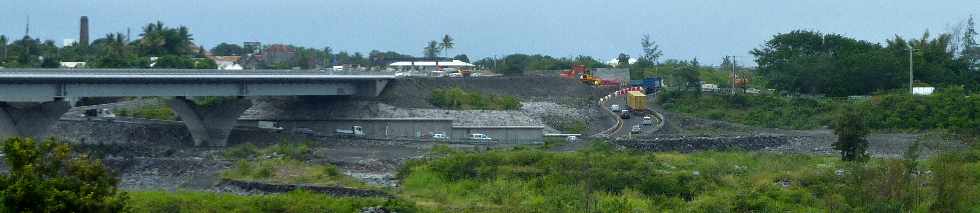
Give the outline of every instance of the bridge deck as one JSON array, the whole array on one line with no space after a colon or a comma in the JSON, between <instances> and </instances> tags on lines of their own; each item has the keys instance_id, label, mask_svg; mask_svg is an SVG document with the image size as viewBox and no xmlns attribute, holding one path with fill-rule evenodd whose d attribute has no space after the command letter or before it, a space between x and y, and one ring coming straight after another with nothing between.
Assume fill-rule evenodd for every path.
<instances>
[{"instance_id":1,"label":"bridge deck","mask_svg":"<svg viewBox=\"0 0 980 213\"><path fill-rule=\"evenodd\" d=\"M283 70L258 70L236 71L158 69L0 69L0 100L7 101L40 100L55 97L128 97L151 96L271 96L314 95L328 96L341 95L378 96L389 80L396 79L394 75L384 73Z\"/></svg>"},{"instance_id":2,"label":"bridge deck","mask_svg":"<svg viewBox=\"0 0 980 213\"><path fill-rule=\"evenodd\" d=\"M240 70L236 71L204 70L158 69L0 69L0 81L79 81L102 80L124 80L137 82L141 80L161 80L190 81L201 80L205 81L222 80L230 80L234 81L247 80L312 81L322 81L337 80L341 81L356 80L387 80L396 78L393 74L385 73L355 72L345 72L294 70Z\"/></svg>"}]
</instances>

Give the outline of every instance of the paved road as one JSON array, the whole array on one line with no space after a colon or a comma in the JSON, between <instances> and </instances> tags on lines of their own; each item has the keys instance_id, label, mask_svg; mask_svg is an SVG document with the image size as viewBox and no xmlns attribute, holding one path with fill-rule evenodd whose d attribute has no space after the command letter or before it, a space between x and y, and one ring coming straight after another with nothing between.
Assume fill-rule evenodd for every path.
<instances>
[{"instance_id":1,"label":"paved road","mask_svg":"<svg viewBox=\"0 0 980 213\"><path fill-rule=\"evenodd\" d=\"M641 125L643 116L638 114L633 113L630 119L623 119L624 123L622 128L615 132L611 133L611 138L623 137L627 138L632 136L636 136L635 134L631 134L630 132L633 126L639 125L642 129L641 135L645 135L651 133L657 121L654 116L650 116L654 118L654 125ZM620 109L624 109L628 108L626 105L626 96L621 96L617 97L614 97L610 100L606 102L606 106L604 106L608 108L614 105L619 105ZM652 102L656 96L647 96L647 103L652 103Z\"/></svg>"}]
</instances>

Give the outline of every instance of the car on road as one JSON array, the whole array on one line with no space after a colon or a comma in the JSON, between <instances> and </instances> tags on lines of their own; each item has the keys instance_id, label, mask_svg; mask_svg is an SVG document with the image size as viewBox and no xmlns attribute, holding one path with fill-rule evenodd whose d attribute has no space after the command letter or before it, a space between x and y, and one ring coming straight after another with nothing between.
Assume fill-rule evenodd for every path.
<instances>
[{"instance_id":1,"label":"car on road","mask_svg":"<svg viewBox=\"0 0 980 213\"><path fill-rule=\"evenodd\" d=\"M641 133L642 129L641 125L634 125L631 130L631 133L636 134Z\"/></svg>"},{"instance_id":2,"label":"car on road","mask_svg":"<svg viewBox=\"0 0 980 213\"><path fill-rule=\"evenodd\" d=\"M572 143L576 142L578 139L578 137L576 136L567 136L566 139L567 142Z\"/></svg>"},{"instance_id":3,"label":"car on road","mask_svg":"<svg viewBox=\"0 0 980 213\"><path fill-rule=\"evenodd\" d=\"M630 119L630 114L628 110L621 110L620 117L622 119Z\"/></svg>"},{"instance_id":4,"label":"car on road","mask_svg":"<svg viewBox=\"0 0 980 213\"><path fill-rule=\"evenodd\" d=\"M641 124L644 125L651 125L653 124L652 117L648 116L644 116Z\"/></svg>"},{"instance_id":5,"label":"car on road","mask_svg":"<svg viewBox=\"0 0 980 213\"><path fill-rule=\"evenodd\" d=\"M617 105L615 104L610 106L610 110L615 111L619 111L620 109L620 105Z\"/></svg>"},{"instance_id":6,"label":"car on road","mask_svg":"<svg viewBox=\"0 0 980 213\"><path fill-rule=\"evenodd\" d=\"M470 135L469 139L472 140L480 141L484 141L488 142L493 140L494 139L490 137L485 134L479 133L474 133Z\"/></svg>"},{"instance_id":7,"label":"car on road","mask_svg":"<svg viewBox=\"0 0 980 213\"><path fill-rule=\"evenodd\" d=\"M443 133L435 133L432 135L432 139L437 140L448 140L450 139L447 134Z\"/></svg>"}]
</instances>

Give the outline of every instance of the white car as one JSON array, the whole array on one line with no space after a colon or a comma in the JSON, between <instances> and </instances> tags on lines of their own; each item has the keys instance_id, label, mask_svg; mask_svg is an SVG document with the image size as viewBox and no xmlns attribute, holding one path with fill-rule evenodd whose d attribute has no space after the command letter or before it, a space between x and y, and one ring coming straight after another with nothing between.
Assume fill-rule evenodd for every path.
<instances>
[{"instance_id":1,"label":"white car","mask_svg":"<svg viewBox=\"0 0 980 213\"><path fill-rule=\"evenodd\" d=\"M573 143L577 141L578 140L577 136L567 136L566 138L567 142Z\"/></svg>"},{"instance_id":2,"label":"white car","mask_svg":"<svg viewBox=\"0 0 980 213\"><path fill-rule=\"evenodd\" d=\"M620 105L611 105L610 108L610 110L616 112L614 111L619 111L620 109Z\"/></svg>"},{"instance_id":3,"label":"white car","mask_svg":"<svg viewBox=\"0 0 980 213\"><path fill-rule=\"evenodd\" d=\"M469 138L470 140L487 141L492 141L493 139L485 134L479 133L472 133Z\"/></svg>"},{"instance_id":4,"label":"white car","mask_svg":"<svg viewBox=\"0 0 980 213\"><path fill-rule=\"evenodd\" d=\"M641 119L643 119L641 124L644 125L651 125L653 124L652 117L648 116L646 116Z\"/></svg>"},{"instance_id":5,"label":"white car","mask_svg":"<svg viewBox=\"0 0 980 213\"><path fill-rule=\"evenodd\" d=\"M436 133L432 135L432 138L436 140L447 140L450 138L444 133Z\"/></svg>"}]
</instances>

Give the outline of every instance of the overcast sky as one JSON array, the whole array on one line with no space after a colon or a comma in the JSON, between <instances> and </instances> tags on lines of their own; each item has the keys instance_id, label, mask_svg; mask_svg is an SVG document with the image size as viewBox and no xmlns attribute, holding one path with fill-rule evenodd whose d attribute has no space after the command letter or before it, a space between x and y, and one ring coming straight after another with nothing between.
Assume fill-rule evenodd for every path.
<instances>
[{"instance_id":1,"label":"overcast sky","mask_svg":"<svg viewBox=\"0 0 980 213\"><path fill-rule=\"evenodd\" d=\"M895 35L919 36L927 29L934 33L947 31L951 25L961 22L971 14L980 14L980 0L712 0L663 1L651 0L502 0L480 1L426 0L152 0L1 0L0 5L0 34L17 37L23 35L27 15L31 16L31 35L60 42L66 38L77 38L79 16L89 15L92 40L113 32L124 32L131 27L135 38L145 23L159 20L170 26L181 25L190 27L196 42L209 48L221 42L261 41L265 44L286 43L319 48L329 46L336 50L360 51L389 50L420 56L426 41L440 39L443 34L449 34L457 40L457 48L450 50L450 54L464 53L476 58L514 53L537 53L558 56L588 55L610 60L621 52L636 56L640 53L639 40L643 34L648 34L659 43L667 58L688 59L696 57L704 63L717 64L724 55L739 55L741 60L751 60L748 51L759 46L774 34L799 29L808 29L842 34L860 39L880 42Z\"/></svg>"}]
</instances>

